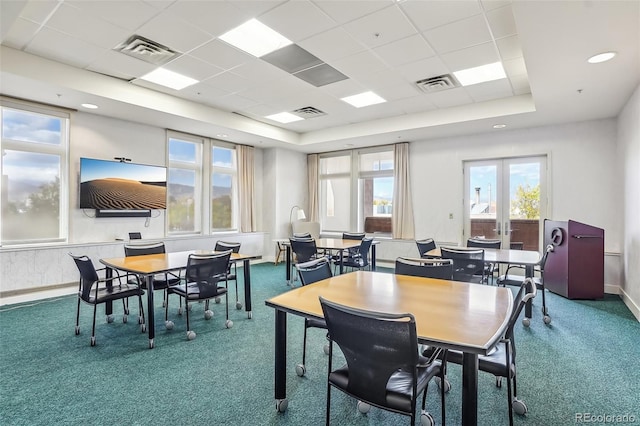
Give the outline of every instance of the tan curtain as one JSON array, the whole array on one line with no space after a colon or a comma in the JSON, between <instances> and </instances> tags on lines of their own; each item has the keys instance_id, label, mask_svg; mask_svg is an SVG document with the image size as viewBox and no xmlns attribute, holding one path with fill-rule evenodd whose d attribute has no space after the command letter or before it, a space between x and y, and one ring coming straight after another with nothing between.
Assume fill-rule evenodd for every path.
<instances>
[{"instance_id":1,"label":"tan curtain","mask_svg":"<svg viewBox=\"0 0 640 426\"><path fill-rule=\"evenodd\" d=\"M415 239L413 209L411 195L409 165L409 143L405 142L394 145L394 185L393 200L392 223L392 230L393 238L402 239Z\"/></svg>"},{"instance_id":2,"label":"tan curtain","mask_svg":"<svg viewBox=\"0 0 640 426\"><path fill-rule=\"evenodd\" d=\"M307 156L308 176L309 211L309 222L319 222L319 198L318 183L319 185L318 164L319 158L318 154L310 154Z\"/></svg>"},{"instance_id":3,"label":"tan curtain","mask_svg":"<svg viewBox=\"0 0 640 426\"><path fill-rule=\"evenodd\" d=\"M255 231L256 225L255 217L254 190L254 148L249 146L239 145L236 148L238 163L239 206L240 216L240 232L251 232Z\"/></svg>"}]
</instances>

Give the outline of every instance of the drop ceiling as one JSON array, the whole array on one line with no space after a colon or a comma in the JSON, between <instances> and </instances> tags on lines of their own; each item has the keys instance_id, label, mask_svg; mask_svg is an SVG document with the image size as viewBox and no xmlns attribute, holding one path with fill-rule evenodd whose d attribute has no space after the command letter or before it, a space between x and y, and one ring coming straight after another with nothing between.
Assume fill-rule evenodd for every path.
<instances>
[{"instance_id":1,"label":"drop ceiling","mask_svg":"<svg viewBox=\"0 0 640 426\"><path fill-rule=\"evenodd\" d=\"M640 82L640 1L635 1L369 0L288 0L146 1L4 0L0 2L2 47L0 93L76 109L87 102L100 106L91 112L214 137L224 134L229 141L265 147L286 147L304 152L317 152L403 141L425 141L436 138L613 117L618 114ZM257 58L222 42L218 36L254 17L294 42L293 50L348 77L319 86L284 69L290 56L274 54L275 59ZM116 50L136 35L178 52L162 66L200 81L178 92L138 79L159 66ZM507 75L504 79L463 87L449 86L427 89L416 82L501 60ZM371 90L388 102L356 109L339 99ZM283 125L265 118L275 113L301 111L305 119ZM612 50L618 53L612 61L590 65L585 60L593 54ZM494 130L493 124L507 124L506 129Z\"/></svg>"}]
</instances>

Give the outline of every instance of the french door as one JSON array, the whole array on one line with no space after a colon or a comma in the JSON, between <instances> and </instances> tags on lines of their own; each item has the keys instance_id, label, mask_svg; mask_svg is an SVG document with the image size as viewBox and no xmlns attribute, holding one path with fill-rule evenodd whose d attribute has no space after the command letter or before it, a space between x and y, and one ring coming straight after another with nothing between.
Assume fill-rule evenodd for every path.
<instances>
[{"instance_id":1,"label":"french door","mask_svg":"<svg viewBox=\"0 0 640 426\"><path fill-rule=\"evenodd\" d=\"M464 194L464 230L463 241L471 237L477 236L489 239L498 239L502 241L502 248L520 248L539 251L542 231L542 222L547 212L546 179L547 173L546 156L507 158L464 162L465 185Z\"/></svg>"}]
</instances>

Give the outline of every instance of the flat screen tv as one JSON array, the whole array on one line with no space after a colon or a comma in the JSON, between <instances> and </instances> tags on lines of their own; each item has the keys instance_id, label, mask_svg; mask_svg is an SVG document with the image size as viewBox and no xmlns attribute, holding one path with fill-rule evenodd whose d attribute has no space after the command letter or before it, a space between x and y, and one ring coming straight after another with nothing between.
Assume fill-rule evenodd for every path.
<instances>
[{"instance_id":1,"label":"flat screen tv","mask_svg":"<svg viewBox=\"0 0 640 426\"><path fill-rule=\"evenodd\" d=\"M133 211L166 209L167 167L87 158L80 158L80 208L110 211Z\"/></svg>"}]
</instances>

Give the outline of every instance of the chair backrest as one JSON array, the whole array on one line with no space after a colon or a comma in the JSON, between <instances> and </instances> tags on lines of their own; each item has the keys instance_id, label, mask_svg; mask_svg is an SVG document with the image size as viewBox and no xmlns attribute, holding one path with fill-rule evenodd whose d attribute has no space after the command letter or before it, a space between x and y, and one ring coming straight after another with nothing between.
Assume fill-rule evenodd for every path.
<instances>
[{"instance_id":1,"label":"chair backrest","mask_svg":"<svg viewBox=\"0 0 640 426\"><path fill-rule=\"evenodd\" d=\"M420 258L421 257L426 257L426 253L431 250L435 249L437 247L435 241L431 238L426 238L428 239L416 240L416 243Z\"/></svg>"},{"instance_id":2,"label":"chair backrest","mask_svg":"<svg viewBox=\"0 0 640 426\"><path fill-rule=\"evenodd\" d=\"M302 285L310 284L327 278L331 278L332 276L331 266L327 257L323 257L321 258L302 263L298 263L296 266Z\"/></svg>"},{"instance_id":3,"label":"chair backrest","mask_svg":"<svg viewBox=\"0 0 640 426\"><path fill-rule=\"evenodd\" d=\"M68 253L73 259L80 273L79 288L79 293L82 300L89 301L90 297L90 292L93 285L95 283L99 280L98 274L92 261L87 255L75 255L71 253Z\"/></svg>"},{"instance_id":4,"label":"chair backrest","mask_svg":"<svg viewBox=\"0 0 640 426\"><path fill-rule=\"evenodd\" d=\"M293 238L312 238L311 234L308 232L303 232L299 233L293 233Z\"/></svg>"},{"instance_id":5,"label":"chair backrest","mask_svg":"<svg viewBox=\"0 0 640 426\"><path fill-rule=\"evenodd\" d=\"M290 238L291 248L296 257L296 263L302 263L306 262L310 260L315 256L317 252L317 248L315 240L312 238Z\"/></svg>"},{"instance_id":6,"label":"chair backrest","mask_svg":"<svg viewBox=\"0 0 640 426\"><path fill-rule=\"evenodd\" d=\"M232 250L219 253L203 254L190 254L188 258L185 276L186 283L197 283L202 298L206 298L207 294L215 295L218 282L225 279Z\"/></svg>"},{"instance_id":7,"label":"chair backrest","mask_svg":"<svg viewBox=\"0 0 640 426\"><path fill-rule=\"evenodd\" d=\"M343 232L342 235L342 239L357 240L361 240L365 237L365 233L344 232Z\"/></svg>"},{"instance_id":8,"label":"chair backrest","mask_svg":"<svg viewBox=\"0 0 640 426\"><path fill-rule=\"evenodd\" d=\"M510 242L510 249L513 250L523 250L524 246L524 243L522 242Z\"/></svg>"},{"instance_id":9,"label":"chair backrest","mask_svg":"<svg viewBox=\"0 0 640 426\"><path fill-rule=\"evenodd\" d=\"M233 253L239 253L240 247L241 247L241 243L237 242L233 242L217 241L214 250L217 251L223 251L232 250Z\"/></svg>"},{"instance_id":10,"label":"chair backrest","mask_svg":"<svg viewBox=\"0 0 640 426\"><path fill-rule=\"evenodd\" d=\"M484 249L473 249L455 248L441 247L441 257L445 259L451 259L453 262L453 279L457 281L472 282L482 282L482 278L479 278L476 274L482 274L484 270Z\"/></svg>"},{"instance_id":11,"label":"chair backrest","mask_svg":"<svg viewBox=\"0 0 640 426\"><path fill-rule=\"evenodd\" d=\"M451 280L453 279L453 261L450 259L413 259L400 257L396 259L395 266L395 274L431 278Z\"/></svg>"},{"instance_id":12,"label":"chair backrest","mask_svg":"<svg viewBox=\"0 0 640 426\"><path fill-rule=\"evenodd\" d=\"M319 297L327 327L330 340L338 345L344 356L348 367L348 382L346 391L355 398L385 407L388 406L386 389L390 376L400 369L412 374L414 395L416 383L416 367L418 360L418 346L415 319L410 313L402 314L394 314L366 311L352 308L331 302ZM333 350L333 345L330 345L330 358Z\"/></svg>"},{"instance_id":13,"label":"chair backrest","mask_svg":"<svg viewBox=\"0 0 640 426\"><path fill-rule=\"evenodd\" d=\"M467 241L467 247L484 248L497 249L501 249L501 240L494 239L474 238L469 238Z\"/></svg>"},{"instance_id":14,"label":"chair backrest","mask_svg":"<svg viewBox=\"0 0 640 426\"><path fill-rule=\"evenodd\" d=\"M366 238L365 236L362 240L358 249L357 254L359 258L360 267L365 267L369 265L369 252L374 238Z\"/></svg>"},{"instance_id":15,"label":"chair backrest","mask_svg":"<svg viewBox=\"0 0 640 426\"><path fill-rule=\"evenodd\" d=\"M138 243L134 244L124 244L125 257L134 256L156 254L161 254L165 253L165 246L163 242L154 242L150 243L146 243L142 244Z\"/></svg>"}]
</instances>

